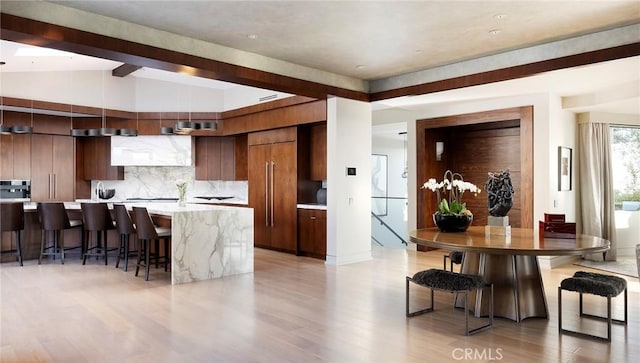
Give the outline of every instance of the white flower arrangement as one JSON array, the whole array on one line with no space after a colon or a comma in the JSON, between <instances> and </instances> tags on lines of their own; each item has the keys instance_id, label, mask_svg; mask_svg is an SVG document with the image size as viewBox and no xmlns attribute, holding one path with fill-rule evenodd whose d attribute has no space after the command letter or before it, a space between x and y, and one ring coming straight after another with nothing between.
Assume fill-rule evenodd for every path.
<instances>
[{"instance_id":1,"label":"white flower arrangement","mask_svg":"<svg viewBox=\"0 0 640 363\"><path fill-rule=\"evenodd\" d=\"M453 215L466 214L471 215L471 213L466 207L466 203L462 203L461 199L465 191L470 191L476 195L482 191L474 184L463 180L461 174L451 172L451 170L447 170L444 175L443 181L439 182L434 178L431 178L423 184L421 188L430 190L436 193L438 200L438 210L435 214ZM442 193L446 195L448 192L448 198L442 198Z\"/></svg>"}]
</instances>

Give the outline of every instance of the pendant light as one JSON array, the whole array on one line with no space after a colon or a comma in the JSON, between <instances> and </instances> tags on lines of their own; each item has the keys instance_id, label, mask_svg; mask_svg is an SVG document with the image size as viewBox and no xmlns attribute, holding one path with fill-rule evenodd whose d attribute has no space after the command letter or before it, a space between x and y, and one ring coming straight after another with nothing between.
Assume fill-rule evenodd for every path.
<instances>
[{"instance_id":1,"label":"pendant light","mask_svg":"<svg viewBox=\"0 0 640 363\"><path fill-rule=\"evenodd\" d=\"M0 134L3 135L10 135L11 133L11 129L13 129L9 126L5 126L4 123L4 105L3 100L2 103L2 107L0 110ZM1 101L2 99L0 95L0 99Z\"/></svg>"},{"instance_id":2,"label":"pendant light","mask_svg":"<svg viewBox=\"0 0 640 363\"><path fill-rule=\"evenodd\" d=\"M125 128L123 128L118 130L119 135L124 136L130 137L137 136L137 129ZM139 121L138 118L138 114L139 114L136 110L136 128L137 126Z\"/></svg>"},{"instance_id":3,"label":"pendant light","mask_svg":"<svg viewBox=\"0 0 640 363\"><path fill-rule=\"evenodd\" d=\"M174 129L171 127L161 127L160 133L163 135L173 135L174 133ZM160 123L162 126L162 112L160 112Z\"/></svg>"},{"instance_id":4,"label":"pendant light","mask_svg":"<svg viewBox=\"0 0 640 363\"><path fill-rule=\"evenodd\" d=\"M404 140L403 143L403 151L404 169L401 175L401 177L405 179L408 178L408 174L407 155L407 132L400 132L399 135L403 135Z\"/></svg>"},{"instance_id":5,"label":"pendant light","mask_svg":"<svg viewBox=\"0 0 640 363\"><path fill-rule=\"evenodd\" d=\"M34 111L33 106L34 102L32 98L31 103L31 124L29 125L17 125L13 126L12 131L13 133L18 134L24 134L31 133L32 131L33 119Z\"/></svg>"}]
</instances>

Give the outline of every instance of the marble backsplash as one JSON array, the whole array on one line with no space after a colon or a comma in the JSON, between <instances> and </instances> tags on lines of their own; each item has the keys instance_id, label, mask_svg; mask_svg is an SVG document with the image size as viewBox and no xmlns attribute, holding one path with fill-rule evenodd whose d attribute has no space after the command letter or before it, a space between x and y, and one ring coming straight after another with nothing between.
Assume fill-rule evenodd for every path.
<instances>
[{"instance_id":1,"label":"marble backsplash","mask_svg":"<svg viewBox=\"0 0 640 363\"><path fill-rule=\"evenodd\" d=\"M139 198L167 197L172 198L178 198L178 191L175 184L176 179L184 179L188 181L187 198L192 198L196 196L228 196L243 200L248 200L248 181L195 181L195 168L175 166L166 167L124 166L124 180L113 180L101 181L106 189L115 189L115 195L112 199L116 201L134 197ZM92 199L96 199L95 192L98 180L93 180L91 184L92 188Z\"/></svg>"}]
</instances>

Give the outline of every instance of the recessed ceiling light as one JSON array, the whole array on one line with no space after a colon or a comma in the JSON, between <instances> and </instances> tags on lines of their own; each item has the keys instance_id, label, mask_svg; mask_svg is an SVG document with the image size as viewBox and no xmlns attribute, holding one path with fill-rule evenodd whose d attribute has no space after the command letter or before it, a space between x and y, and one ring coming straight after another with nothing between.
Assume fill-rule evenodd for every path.
<instances>
[{"instance_id":1,"label":"recessed ceiling light","mask_svg":"<svg viewBox=\"0 0 640 363\"><path fill-rule=\"evenodd\" d=\"M247 34L247 38L251 39L254 40L252 39L257 39L257 35L253 34L249 34L248 36Z\"/></svg>"},{"instance_id":2,"label":"recessed ceiling light","mask_svg":"<svg viewBox=\"0 0 640 363\"><path fill-rule=\"evenodd\" d=\"M358 69L362 69L366 67L363 65L356 65L357 66L354 68Z\"/></svg>"},{"instance_id":3,"label":"recessed ceiling light","mask_svg":"<svg viewBox=\"0 0 640 363\"><path fill-rule=\"evenodd\" d=\"M499 29L494 29L489 31L489 34L494 36L500 34L501 32L501 30Z\"/></svg>"},{"instance_id":4,"label":"recessed ceiling light","mask_svg":"<svg viewBox=\"0 0 640 363\"><path fill-rule=\"evenodd\" d=\"M415 53L419 54L423 52L423 50L421 49L417 49L416 48Z\"/></svg>"},{"instance_id":5,"label":"recessed ceiling light","mask_svg":"<svg viewBox=\"0 0 640 363\"><path fill-rule=\"evenodd\" d=\"M505 20L507 18L507 14L501 13L494 15L494 19L499 20Z\"/></svg>"}]
</instances>

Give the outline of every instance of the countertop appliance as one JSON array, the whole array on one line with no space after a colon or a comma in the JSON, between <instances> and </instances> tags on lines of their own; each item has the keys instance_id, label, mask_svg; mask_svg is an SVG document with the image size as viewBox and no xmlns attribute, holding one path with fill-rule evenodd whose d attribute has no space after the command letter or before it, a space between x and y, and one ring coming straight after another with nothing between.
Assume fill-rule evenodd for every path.
<instances>
[{"instance_id":1,"label":"countertop appliance","mask_svg":"<svg viewBox=\"0 0 640 363\"><path fill-rule=\"evenodd\" d=\"M0 199L30 199L31 193L31 185L30 180L0 180Z\"/></svg>"}]
</instances>

